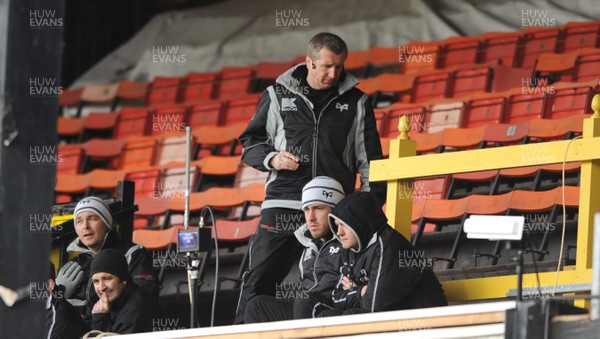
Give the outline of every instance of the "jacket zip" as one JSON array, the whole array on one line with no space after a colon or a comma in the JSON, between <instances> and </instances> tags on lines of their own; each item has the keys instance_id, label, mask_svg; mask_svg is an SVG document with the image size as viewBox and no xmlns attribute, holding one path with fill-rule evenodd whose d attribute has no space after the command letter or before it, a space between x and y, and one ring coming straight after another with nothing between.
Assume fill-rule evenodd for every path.
<instances>
[{"instance_id":1,"label":"jacket zip","mask_svg":"<svg viewBox=\"0 0 600 339\"><path fill-rule=\"evenodd\" d=\"M316 177L317 173L316 174L317 164L317 156L318 140L319 126L320 120L323 115L325 110L331 102L338 98L340 96L336 94L336 96L329 100L325 106L324 106L320 112L319 118L317 119L313 110L311 109L313 116L314 120L316 123L313 135L312 166L312 178Z\"/></svg>"},{"instance_id":2,"label":"jacket zip","mask_svg":"<svg viewBox=\"0 0 600 339\"><path fill-rule=\"evenodd\" d=\"M333 238L325 242L317 252L315 259L315 261L313 264L313 272L314 282L313 286L308 290L310 291L316 287L318 283L318 279L316 273L316 268L319 257L322 250L323 249L331 242L336 238Z\"/></svg>"}]
</instances>

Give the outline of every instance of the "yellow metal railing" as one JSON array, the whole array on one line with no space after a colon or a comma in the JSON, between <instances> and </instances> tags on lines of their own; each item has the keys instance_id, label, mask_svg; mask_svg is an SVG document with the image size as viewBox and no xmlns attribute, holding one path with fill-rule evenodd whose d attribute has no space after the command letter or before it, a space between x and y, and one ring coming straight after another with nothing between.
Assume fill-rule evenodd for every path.
<instances>
[{"instance_id":1,"label":"yellow metal railing","mask_svg":"<svg viewBox=\"0 0 600 339\"><path fill-rule=\"evenodd\" d=\"M371 162L370 181L388 181L386 212L390 224L408 239L410 239L412 208L412 178L478 171L558 163L580 161L581 164L576 263L575 267L566 267L560 273L557 285L591 283L593 215L600 210L600 142L600 94L596 94L592 102L593 116L584 120L583 137L576 140L558 141L483 149L416 156L416 143L408 138L408 118L402 117L399 124L400 134L398 138L390 141L390 158ZM447 281L443 285L448 300L455 301L500 298L506 297L507 293L516 286L516 275ZM553 286L555 282L555 272L539 273L541 286ZM535 274L526 274L523 278L523 286L537 286Z\"/></svg>"}]
</instances>

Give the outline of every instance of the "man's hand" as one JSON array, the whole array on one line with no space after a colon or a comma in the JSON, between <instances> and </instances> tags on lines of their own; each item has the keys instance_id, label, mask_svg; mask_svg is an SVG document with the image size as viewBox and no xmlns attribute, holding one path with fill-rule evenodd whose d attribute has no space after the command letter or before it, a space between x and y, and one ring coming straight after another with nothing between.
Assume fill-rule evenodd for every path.
<instances>
[{"instance_id":1,"label":"man's hand","mask_svg":"<svg viewBox=\"0 0 600 339\"><path fill-rule=\"evenodd\" d=\"M287 170L294 171L298 169L299 165L299 158L295 155L286 151L282 151L269 160L269 165L277 170Z\"/></svg>"},{"instance_id":2,"label":"man's hand","mask_svg":"<svg viewBox=\"0 0 600 339\"><path fill-rule=\"evenodd\" d=\"M111 308L110 307L110 301L107 293L103 293L99 300L96 302L92 310L92 314L101 313L110 313Z\"/></svg>"},{"instance_id":3,"label":"man's hand","mask_svg":"<svg viewBox=\"0 0 600 339\"><path fill-rule=\"evenodd\" d=\"M64 297L69 299L74 293L76 288L82 280L84 273L80 265L76 262L71 261L64 265L59 271L57 276L55 280L57 285L61 285L65 288Z\"/></svg>"},{"instance_id":4,"label":"man's hand","mask_svg":"<svg viewBox=\"0 0 600 339\"><path fill-rule=\"evenodd\" d=\"M352 280L347 276L343 276L342 279L342 286L344 290L349 290L357 287L356 286L356 285L353 280Z\"/></svg>"}]
</instances>

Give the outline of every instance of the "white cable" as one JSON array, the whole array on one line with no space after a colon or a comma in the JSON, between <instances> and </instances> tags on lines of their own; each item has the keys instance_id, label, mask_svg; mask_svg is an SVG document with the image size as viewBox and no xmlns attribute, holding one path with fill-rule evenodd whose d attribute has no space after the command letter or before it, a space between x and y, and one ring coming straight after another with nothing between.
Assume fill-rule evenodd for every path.
<instances>
[{"instance_id":1,"label":"white cable","mask_svg":"<svg viewBox=\"0 0 600 339\"><path fill-rule=\"evenodd\" d=\"M562 258L564 247L566 228L566 214L565 191L565 180L566 164L566 160L568 152L570 146L574 140L582 138L582 136L577 136L570 140L570 141L567 145L565 152L564 157L562 164L562 180L561 184L562 190L562 211L563 215L562 218L563 220L560 250L556 273L555 277L555 281L552 293L552 297L554 298L558 282Z\"/></svg>"}]
</instances>

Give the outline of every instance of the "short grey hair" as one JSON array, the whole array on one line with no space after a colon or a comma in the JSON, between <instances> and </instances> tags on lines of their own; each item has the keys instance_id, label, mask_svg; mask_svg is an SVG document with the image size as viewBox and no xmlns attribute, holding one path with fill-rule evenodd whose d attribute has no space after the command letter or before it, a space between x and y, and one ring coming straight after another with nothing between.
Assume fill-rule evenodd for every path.
<instances>
[{"instance_id":1,"label":"short grey hair","mask_svg":"<svg viewBox=\"0 0 600 339\"><path fill-rule=\"evenodd\" d=\"M309 42L307 54L312 60L316 60L318 56L320 50L325 47L332 52L337 55L344 54L348 54L347 46L345 42L338 36L332 33L322 32L314 36Z\"/></svg>"}]
</instances>

